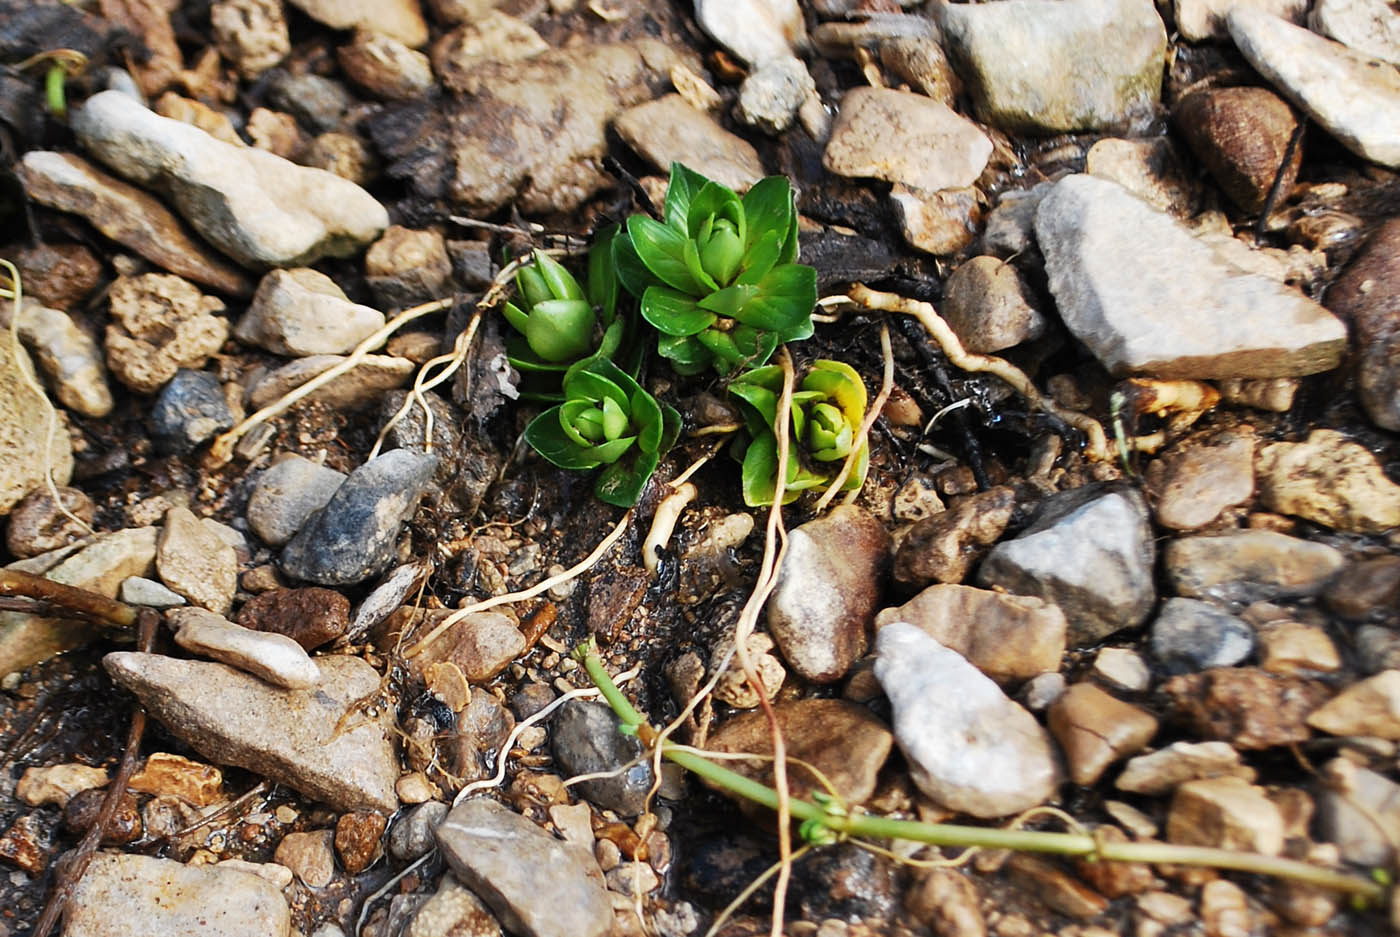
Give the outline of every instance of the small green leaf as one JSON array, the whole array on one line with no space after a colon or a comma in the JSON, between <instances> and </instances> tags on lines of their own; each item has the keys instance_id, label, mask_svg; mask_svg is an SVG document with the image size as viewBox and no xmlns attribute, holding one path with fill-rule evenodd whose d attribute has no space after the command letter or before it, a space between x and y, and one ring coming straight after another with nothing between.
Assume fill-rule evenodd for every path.
<instances>
[{"instance_id":1,"label":"small green leaf","mask_svg":"<svg viewBox=\"0 0 1400 937\"><path fill-rule=\"evenodd\" d=\"M677 336L693 335L713 324L717 318L715 314L698 306L692 296L661 286L651 286L644 292L640 306L643 318L664 335Z\"/></svg>"},{"instance_id":2,"label":"small green leaf","mask_svg":"<svg viewBox=\"0 0 1400 937\"><path fill-rule=\"evenodd\" d=\"M648 287L659 282L658 278L644 265L629 235L624 230L613 240L612 251L614 268L620 285L633 296L640 297Z\"/></svg>"},{"instance_id":3,"label":"small green leaf","mask_svg":"<svg viewBox=\"0 0 1400 937\"><path fill-rule=\"evenodd\" d=\"M757 284L777 264L780 252L779 233L767 232L752 245L743 261L743 271L736 282L740 284Z\"/></svg>"},{"instance_id":4,"label":"small green leaf","mask_svg":"<svg viewBox=\"0 0 1400 937\"><path fill-rule=\"evenodd\" d=\"M791 187L785 176L770 176L756 183L743 197L742 204L748 227L745 246L750 248L770 232L780 245L796 216L793 206Z\"/></svg>"},{"instance_id":5,"label":"small green leaf","mask_svg":"<svg viewBox=\"0 0 1400 937\"><path fill-rule=\"evenodd\" d=\"M635 215L628 219L627 225L632 244L642 262L655 276L668 286L694 296L703 294L705 290L691 273L685 261L685 245L688 240L683 233L641 215Z\"/></svg>"},{"instance_id":6,"label":"small green leaf","mask_svg":"<svg viewBox=\"0 0 1400 937\"><path fill-rule=\"evenodd\" d=\"M524 332L530 347L542 360L556 362L573 360L590 352L596 319L591 306L584 299L553 299L536 303L529 314Z\"/></svg>"},{"instance_id":7,"label":"small green leaf","mask_svg":"<svg viewBox=\"0 0 1400 937\"><path fill-rule=\"evenodd\" d=\"M534 254L535 265L552 298L586 301L586 296L574 277L560 264L544 252L536 250Z\"/></svg>"},{"instance_id":8,"label":"small green leaf","mask_svg":"<svg viewBox=\"0 0 1400 937\"><path fill-rule=\"evenodd\" d=\"M672 369L681 375L686 376L701 373L710 367L712 357L708 351L693 335L681 336L661 335L658 339L658 355L671 361Z\"/></svg>"},{"instance_id":9,"label":"small green leaf","mask_svg":"<svg viewBox=\"0 0 1400 937\"><path fill-rule=\"evenodd\" d=\"M812 334L811 314L816 302L816 272L814 268L796 264L783 264L775 267L757 283L757 294L734 316L737 320L757 328L778 333L782 341L799 340Z\"/></svg>"},{"instance_id":10,"label":"small green leaf","mask_svg":"<svg viewBox=\"0 0 1400 937\"><path fill-rule=\"evenodd\" d=\"M587 296L589 303L599 310L601 321L606 328L614 322L619 288L619 282L614 259L613 241L618 237L619 225L611 224L599 230L589 251Z\"/></svg>"},{"instance_id":11,"label":"small green leaf","mask_svg":"<svg viewBox=\"0 0 1400 937\"><path fill-rule=\"evenodd\" d=\"M639 452L634 460L616 462L610 465L600 474L594 489L595 495L606 503L622 507L629 507L634 504L659 461L658 455Z\"/></svg>"},{"instance_id":12,"label":"small green leaf","mask_svg":"<svg viewBox=\"0 0 1400 937\"><path fill-rule=\"evenodd\" d=\"M739 311L758 294L759 290L757 286L735 285L710 294L700 299L697 305L722 317L733 319Z\"/></svg>"},{"instance_id":13,"label":"small green leaf","mask_svg":"<svg viewBox=\"0 0 1400 937\"><path fill-rule=\"evenodd\" d=\"M707 181L694 196L688 209L686 234L691 238L710 237L722 222L727 222L733 233L737 235L741 245L746 244L747 223L745 217L745 207L733 190L714 181Z\"/></svg>"},{"instance_id":14,"label":"small green leaf","mask_svg":"<svg viewBox=\"0 0 1400 937\"><path fill-rule=\"evenodd\" d=\"M702 175L677 162L672 162L664 208L664 214L667 225L675 228L679 231L685 232L690 204L693 197L709 180Z\"/></svg>"},{"instance_id":15,"label":"small green leaf","mask_svg":"<svg viewBox=\"0 0 1400 937\"><path fill-rule=\"evenodd\" d=\"M526 427L525 439L541 456L558 467L573 470L589 470L600 464L586 455L583 449L564 433L560 418L560 405L544 411Z\"/></svg>"},{"instance_id":16,"label":"small green leaf","mask_svg":"<svg viewBox=\"0 0 1400 937\"><path fill-rule=\"evenodd\" d=\"M525 307L529 308L540 302L555 298L539 270L533 266L524 266L517 271L516 279L517 289L524 300Z\"/></svg>"}]
</instances>

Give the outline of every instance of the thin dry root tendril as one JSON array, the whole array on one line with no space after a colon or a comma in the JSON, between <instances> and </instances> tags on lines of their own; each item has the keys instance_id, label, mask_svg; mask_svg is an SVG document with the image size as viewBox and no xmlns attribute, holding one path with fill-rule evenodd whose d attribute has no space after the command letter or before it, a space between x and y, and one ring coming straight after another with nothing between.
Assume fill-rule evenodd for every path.
<instances>
[{"instance_id":1,"label":"thin dry root tendril","mask_svg":"<svg viewBox=\"0 0 1400 937\"><path fill-rule=\"evenodd\" d=\"M723 909L705 935L705 937L713 937L743 904L776 873L786 865L790 867L791 863L801 858L814 848L808 843L787 858L775 863L758 876L728 905Z\"/></svg>"},{"instance_id":2,"label":"thin dry root tendril","mask_svg":"<svg viewBox=\"0 0 1400 937\"><path fill-rule=\"evenodd\" d=\"M894 361L888 326L881 324L881 345L883 361L883 371L881 387L875 399L867 409L857 436L853 441L851 450L843 462L841 469L815 506L815 511L819 514L824 511L849 476L862 450L866 446L870 430L880 415L892 391L894 382ZM854 489L848 494L846 503L850 503L859 493L859 489Z\"/></svg>"},{"instance_id":3,"label":"thin dry root tendril","mask_svg":"<svg viewBox=\"0 0 1400 937\"><path fill-rule=\"evenodd\" d=\"M626 530L633 516L633 509L629 509L610 533L584 560L561 573L548 578L525 590L506 594L481 601L465 607L447 617L409 649L406 656L411 658L416 656L451 627L472 614L502 605L533 598L556 586L576 578L594 566Z\"/></svg>"},{"instance_id":4,"label":"thin dry root tendril","mask_svg":"<svg viewBox=\"0 0 1400 937\"><path fill-rule=\"evenodd\" d=\"M368 461L376 457L392 429L405 417L414 404L420 406L424 414L424 452L431 452L434 414L423 395L424 391L430 390L450 378L465 362L484 310L478 307L468 325L457 337L451 353L432 358L422 366L409 395L381 430L366 459ZM429 379L430 368L444 364L444 368Z\"/></svg>"},{"instance_id":5,"label":"thin dry root tendril","mask_svg":"<svg viewBox=\"0 0 1400 937\"><path fill-rule=\"evenodd\" d=\"M889 293L876 291L858 283L852 286L848 294L852 300L872 310L894 312L913 316L922 324L953 365L964 371L989 373L1004 381L1024 397L1030 404L1055 416L1084 433L1087 438L1086 456L1093 461L1108 461L1112 458L1105 432L1100 422L1084 413L1063 408L1041 393L1025 373L1002 358L972 353L965 350L957 336L930 304Z\"/></svg>"}]
</instances>

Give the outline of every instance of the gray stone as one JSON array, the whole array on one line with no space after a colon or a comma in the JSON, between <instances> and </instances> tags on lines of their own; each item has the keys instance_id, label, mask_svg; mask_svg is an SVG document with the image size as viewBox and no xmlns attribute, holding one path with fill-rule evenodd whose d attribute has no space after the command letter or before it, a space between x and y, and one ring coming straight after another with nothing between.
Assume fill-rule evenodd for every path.
<instances>
[{"instance_id":1,"label":"gray stone","mask_svg":"<svg viewBox=\"0 0 1400 937\"><path fill-rule=\"evenodd\" d=\"M696 21L709 36L749 67L760 66L771 60L791 56L795 47L805 40L804 22L797 0L697 0L695 12Z\"/></svg>"},{"instance_id":2,"label":"gray stone","mask_svg":"<svg viewBox=\"0 0 1400 937\"><path fill-rule=\"evenodd\" d=\"M649 759L643 757L645 750L640 741L619 731L619 721L608 706L602 703L574 700L564 705L551 722L551 742L554 756L565 776L617 771L629 763L641 760L619 775L582 782L578 787L581 794L603 809L615 810L621 816L635 816L641 813L654 778Z\"/></svg>"},{"instance_id":3,"label":"gray stone","mask_svg":"<svg viewBox=\"0 0 1400 937\"><path fill-rule=\"evenodd\" d=\"M1144 622L1155 599L1152 578L1154 550L1145 503L1137 491L1090 486L1061 493L1043 501L1029 527L1015 538L995 546L978 571L978 583L1022 595L1038 596L1060 607L1069 623L1068 643L1072 648L1094 643L1112 633Z\"/></svg>"},{"instance_id":4,"label":"gray stone","mask_svg":"<svg viewBox=\"0 0 1400 937\"><path fill-rule=\"evenodd\" d=\"M385 324L384 315L375 309L351 302L333 280L318 271L308 268L270 271L262 280L248 310L232 332L241 341L278 354L297 357L324 354L345 354Z\"/></svg>"},{"instance_id":5,"label":"gray stone","mask_svg":"<svg viewBox=\"0 0 1400 937\"><path fill-rule=\"evenodd\" d=\"M386 391L399 387L408 382L417 369L417 365L409 359L380 355L366 355L350 370L335 377L306 396L304 400L321 403L333 409L354 410L367 405L379 398ZM249 401L253 407L261 408L274 402L326 371L343 363L347 358L333 355L314 355L295 360L266 376L250 390Z\"/></svg>"},{"instance_id":6,"label":"gray stone","mask_svg":"<svg viewBox=\"0 0 1400 937\"><path fill-rule=\"evenodd\" d=\"M299 166L265 151L222 143L192 125L158 116L121 92L106 91L89 98L72 116L72 127L84 146L112 169L136 183L161 189L200 234L235 260L250 267L304 265L324 256L349 256L376 237L388 223L387 211L360 187L324 171Z\"/></svg>"},{"instance_id":7,"label":"gray stone","mask_svg":"<svg viewBox=\"0 0 1400 937\"><path fill-rule=\"evenodd\" d=\"M581 847L558 840L535 824L489 798L477 796L454 808L436 831L438 844L453 874L490 906L506 929L523 937L607 937L613 930L613 912L600 869L592 855Z\"/></svg>"},{"instance_id":8,"label":"gray stone","mask_svg":"<svg viewBox=\"0 0 1400 937\"><path fill-rule=\"evenodd\" d=\"M366 280L380 305L388 309L400 309L439 298L453 291L451 283L452 265L443 236L434 229L414 229L392 224L369 249L365 257Z\"/></svg>"},{"instance_id":9,"label":"gray stone","mask_svg":"<svg viewBox=\"0 0 1400 937\"><path fill-rule=\"evenodd\" d=\"M1312 30L1344 44L1358 52L1400 66L1400 12L1383 0L1318 0L1309 13L1308 23Z\"/></svg>"},{"instance_id":10,"label":"gray stone","mask_svg":"<svg viewBox=\"0 0 1400 937\"><path fill-rule=\"evenodd\" d=\"M1254 651L1255 635L1248 623L1206 602L1187 598L1173 598L1166 601L1151 626L1150 643L1152 654L1169 674L1186 673L1217 667L1228 667L1242 662Z\"/></svg>"},{"instance_id":11,"label":"gray stone","mask_svg":"<svg viewBox=\"0 0 1400 937\"><path fill-rule=\"evenodd\" d=\"M1053 189L1054 183L1043 182L1027 190L1013 190L1002 193L996 206L989 215L982 236L982 247L988 253L1007 258L1035 249L1035 216L1041 202Z\"/></svg>"},{"instance_id":12,"label":"gray stone","mask_svg":"<svg viewBox=\"0 0 1400 937\"><path fill-rule=\"evenodd\" d=\"M1095 656L1091 672L1094 678L1112 687L1133 693L1145 692L1150 686L1152 679L1151 672L1142 656L1136 651L1127 648L1113 647L1104 647Z\"/></svg>"},{"instance_id":13,"label":"gray stone","mask_svg":"<svg viewBox=\"0 0 1400 937\"><path fill-rule=\"evenodd\" d=\"M892 622L877 633L875 673L892 705L895 737L908 762L914 783L932 800L955 811L986 818L1010 815L1040 804L1053 795L1060 776L1048 735L1028 712L1004 696L996 684L961 657L909 623Z\"/></svg>"},{"instance_id":14,"label":"gray stone","mask_svg":"<svg viewBox=\"0 0 1400 937\"><path fill-rule=\"evenodd\" d=\"M1182 37L1192 42L1211 40L1228 41L1230 36L1226 20L1229 10L1238 3L1247 3L1280 17L1301 25L1305 20L1308 10L1309 0L1172 0L1177 28Z\"/></svg>"},{"instance_id":15,"label":"gray stone","mask_svg":"<svg viewBox=\"0 0 1400 937\"><path fill-rule=\"evenodd\" d=\"M72 476L73 462L71 441L53 406L35 382L33 362L25 351L4 340L0 346L0 516L4 515L29 492L43 486L46 472L56 485L66 485Z\"/></svg>"},{"instance_id":16,"label":"gray stone","mask_svg":"<svg viewBox=\"0 0 1400 937\"><path fill-rule=\"evenodd\" d=\"M1160 378L1288 377L1328 370L1336 366L1345 347L1345 326L1322 307L1296 291L1260 275L1244 272L1172 218L1157 211L1116 184L1084 175L1072 175L1060 181L1036 211L1036 232L1058 308L1067 327L1115 374L1141 373Z\"/></svg>"},{"instance_id":17,"label":"gray stone","mask_svg":"<svg viewBox=\"0 0 1400 937\"><path fill-rule=\"evenodd\" d=\"M76 325L68 313L42 305L26 297L17 330L18 335L36 358L40 367L50 380L60 404L84 416L105 417L112 411L113 401L101 352L91 337ZM0 303L0 324L9 329L11 323L11 302Z\"/></svg>"},{"instance_id":18,"label":"gray stone","mask_svg":"<svg viewBox=\"0 0 1400 937\"><path fill-rule=\"evenodd\" d=\"M167 613L167 620L174 631L176 643L190 652L222 662L259 677L276 686L292 689L307 689L320 683L320 670L298 643L285 635L253 630L234 623L205 609L195 608L176 608Z\"/></svg>"},{"instance_id":19,"label":"gray stone","mask_svg":"<svg viewBox=\"0 0 1400 937\"><path fill-rule=\"evenodd\" d=\"M484 903L450 874L442 878L437 890L414 914L413 919L404 933L404 937L500 937L501 927Z\"/></svg>"},{"instance_id":20,"label":"gray stone","mask_svg":"<svg viewBox=\"0 0 1400 937\"><path fill-rule=\"evenodd\" d=\"M880 592L880 581L888 562L889 535L877 519L858 507L841 505L822 518L803 524L791 532L777 585L766 605L769 630L788 664L801 675L814 682L829 683L839 679L866 650Z\"/></svg>"},{"instance_id":21,"label":"gray stone","mask_svg":"<svg viewBox=\"0 0 1400 937\"><path fill-rule=\"evenodd\" d=\"M979 177L992 153L992 142L976 125L941 103L910 92L865 87L852 89L845 94L822 159L827 170L846 177L870 177L901 184L926 193L969 186Z\"/></svg>"},{"instance_id":22,"label":"gray stone","mask_svg":"<svg viewBox=\"0 0 1400 937\"><path fill-rule=\"evenodd\" d=\"M1045 319L1028 298L1026 289L1015 267L995 257L979 256L960 264L946 281L942 314L967 350L976 353L990 353L1013 347L1043 334L1046 327Z\"/></svg>"},{"instance_id":23,"label":"gray stone","mask_svg":"<svg viewBox=\"0 0 1400 937\"><path fill-rule=\"evenodd\" d=\"M133 921L140 921L141 932L165 937L285 937L291 930L290 908L278 887L258 874L220 865L186 865L173 860L140 855L99 853L94 856L63 909L64 937L117 937L129 933Z\"/></svg>"},{"instance_id":24,"label":"gray stone","mask_svg":"<svg viewBox=\"0 0 1400 937\"><path fill-rule=\"evenodd\" d=\"M1345 563L1345 558L1338 550L1325 544L1307 541L1271 531L1245 530L1213 536L1181 537L1168 543L1164 552L1166 575L1179 595L1243 603L1266 599L1317 594Z\"/></svg>"},{"instance_id":25,"label":"gray stone","mask_svg":"<svg viewBox=\"0 0 1400 937\"><path fill-rule=\"evenodd\" d=\"M1353 153L1392 168L1400 167L1400 75L1395 68L1253 7L1242 5L1232 8L1227 20L1232 38L1245 57L1274 86Z\"/></svg>"},{"instance_id":26,"label":"gray stone","mask_svg":"<svg viewBox=\"0 0 1400 937\"><path fill-rule=\"evenodd\" d=\"M726 131L708 115L689 104L678 94L670 94L628 109L615 119L614 127L621 139L661 171L668 171L672 162L680 162L711 179L740 192L745 191L764 176L763 166L754 147L743 139Z\"/></svg>"},{"instance_id":27,"label":"gray stone","mask_svg":"<svg viewBox=\"0 0 1400 937\"><path fill-rule=\"evenodd\" d=\"M803 62L793 55L769 60L752 72L742 83L734 112L736 120L775 136L788 129L805 100L816 95L815 83Z\"/></svg>"},{"instance_id":28,"label":"gray stone","mask_svg":"<svg viewBox=\"0 0 1400 937\"><path fill-rule=\"evenodd\" d=\"M221 615L229 613L237 586L238 565L235 549L217 536L186 508L176 506L168 511L157 543L156 566L162 581L173 590L196 604Z\"/></svg>"},{"instance_id":29,"label":"gray stone","mask_svg":"<svg viewBox=\"0 0 1400 937\"><path fill-rule=\"evenodd\" d=\"M249 499L247 513L249 525L257 536L269 545L280 546L289 541L311 515L327 503L346 478L344 474L313 462L299 455L289 453L261 474Z\"/></svg>"},{"instance_id":30,"label":"gray stone","mask_svg":"<svg viewBox=\"0 0 1400 937\"><path fill-rule=\"evenodd\" d=\"M950 62L968 86L979 118L1006 131L1040 133L1109 129L1146 122L1159 100L1167 36L1165 29L1150 0L1007 0L990 4L943 4L937 10Z\"/></svg>"},{"instance_id":31,"label":"gray stone","mask_svg":"<svg viewBox=\"0 0 1400 937\"><path fill-rule=\"evenodd\" d=\"M1336 844L1343 860L1369 867L1388 867L1396 855L1396 843L1400 841L1400 786L1385 776L1359 765L1347 758L1335 758L1322 767L1320 790L1317 794L1316 830L1319 839Z\"/></svg>"},{"instance_id":32,"label":"gray stone","mask_svg":"<svg viewBox=\"0 0 1400 937\"><path fill-rule=\"evenodd\" d=\"M445 803L429 800L402 813L389 830L388 851L394 858L404 861L411 861L424 855L435 846L434 830L447 815L449 808Z\"/></svg>"},{"instance_id":33,"label":"gray stone","mask_svg":"<svg viewBox=\"0 0 1400 937\"><path fill-rule=\"evenodd\" d=\"M187 604L187 599L158 582L144 577L132 576L122 581L118 598L129 604L147 606L160 609L174 608Z\"/></svg>"},{"instance_id":34,"label":"gray stone","mask_svg":"<svg viewBox=\"0 0 1400 937\"><path fill-rule=\"evenodd\" d=\"M283 551L280 566L290 576L323 585L345 585L360 582L387 569L392 564L401 527L412 515L425 485L431 478L437 462L436 455L401 449L385 453L357 468L334 493L326 505L311 515Z\"/></svg>"},{"instance_id":35,"label":"gray stone","mask_svg":"<svg viewBox=\"0 0 1400 937\"><path fill-rule=\"evenodd\" d=\"M207 372L181 369L160 391L148 417L153 440L163 452L181 455L186 455L221 431L232 427L235 423L234 415L228 405L223 388L215 375Z\"/></svg>"},{"instance_id":36,"label":"gray stone","mask_svg":"<svg viewBox=\"0 0 1400 937\"><path fill-rule=\"evenodd\" d=\"M1327 306L1350 324L1353 334L1358 396L1371 421L1385 429L1400 432L1400 219L1391 219L1378 228L1328 291L1325 298Z\"/></svg>"},{"instance_id":37,"label":"gray stone","mask_svg":"<svg viewBox=\"0 0 1400 937\"><path fill-rule=\"evenodd\" d=\"M104 658L103 664L116 683L135 694L151 714L173 734L215 764L240 766L342 811L366 809L392 814L399 806L393 787L400 770L391 729L384 716L372 718L359 705L380 690L379 672L360 659L338 654L316 658L323 680L312 690L282 690L223 664L131 652L113 652Z\"/></svg>"}]
</instances>

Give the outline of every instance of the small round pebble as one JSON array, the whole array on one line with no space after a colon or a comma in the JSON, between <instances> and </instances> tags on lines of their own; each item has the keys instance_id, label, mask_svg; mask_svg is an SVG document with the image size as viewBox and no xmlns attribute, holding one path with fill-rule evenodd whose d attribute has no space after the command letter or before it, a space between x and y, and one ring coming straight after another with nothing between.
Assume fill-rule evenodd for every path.
<instances>
[{"instance_id":1,"label":"small round pebble","mask_svg":"<svg viewBox=\"0 0 1400 937\"><path fill-rule=\"evenodd\" d=\"M46 488L42 486L21 500L10 512L6 541L6 545L12 556L25 558L62 547L79 539L87 533L81 524L58 509L58 504ZM57 489L63 506L83 524L91 523L94 515L94 504L85 493L76 488L61 487Z\"/></svg>"}]
</instances>

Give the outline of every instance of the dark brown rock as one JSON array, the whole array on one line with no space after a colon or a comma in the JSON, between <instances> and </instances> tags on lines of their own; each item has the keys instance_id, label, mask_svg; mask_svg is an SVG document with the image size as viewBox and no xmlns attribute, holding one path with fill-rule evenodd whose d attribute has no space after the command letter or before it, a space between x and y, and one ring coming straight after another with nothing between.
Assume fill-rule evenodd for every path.
<instances>
[{"instance_id":1,"label":"dark brown rock","mask_svg":"<svg viewBox=\"0 0 1400 937\"><path fill-rule=\"evenodd\" d=\"M1326 306L1350 324L1356 368L1358 391L1363 406L1373 422L1388 430L1400 430L1400 219L1392 218L1377 230L1325 296Z\"/></svg>"},{"instance_id":2,"label":"dark brown rock","mask_svg":"<svg viewBox=\"0 0 1400 937\"><path fill-rule=\"evenodd\" d=\"M6 546L15 557L26 558L59 548L80 539L86 532L69 515L74 515L86 524L92 521L95 509L92 500L78 488L64 487L58 489L64 507L68 513L59 510L58 505L46 487L40 487L23 498L11 511L6 534Z\"/></svg>"},{"instance_id":3,"label":"dark brown rock","mask_svg":"<svg viewBox=\"0 0 1400 937\"><path fill-rule=\"evenodd\" d=\"M36 299L44 305L65 311L81 302L96 289L102 274L102 264L87 248L79 244L57 244L41 243L33 246L24 246L9 254L22 275L24 295Z\"/></svg>"},{"instance_id":4,"label":"dark brown rock","mask_svg":"<svg viewBox=\"0 0 1400 937\"><path fill-rule=\"evenodd\" d=\"M1297 677L1271 674L1256 668L1213 668L1200 673L1177 676L1166 682L1163 689L1176 715L1189 724L1200 738L1229 742L1241 749L1262 749L1306 740L1311 734L1304 719L1330 697L1330 690L1322 683Z\"/></svg>"},{"instance_id":5,"label":"dark brown rock","mask_svg":"<svg viewBox=\"0 0 1400 937\"><path fill-rule=\"evenodd\" d=\"M88 832L96 820L107 792L101 787L80 792L70 799L63 812L63 821L66 828L73 833L81 836ZM143 826L135 797L129 794L121 799L101 842L106 845L123 845L141 838Z\"/></svg>"},{"instance_id":6,"label":"dark brown rock","mask_svg":"<svg viewBox=\"0 0 1400 937\"><path fill-rule=\"evenodd\" d=\"M353 875L365 870L375 858L379 850L379 842L387 823L385 816L379 813L362 811L343 814L337 822L334 838L335 850L347 872Z\"/></svg>"},{"instance_id":7,"label":"dark brown rock","mask_svg":"<svg viewBox=\"0 0 1400 937\"><path fill-rule=\"evenodd\" d=\"M1015 495L1011 488L1003 486L956 500L944 511L917 523L901 542L894 559L894 575L897 582L920 589L934 582L962 583L970 568L983 552L1001 536L1011 518L1015 505Z\"/></svg>"},{"instance_id":8,"label":"dark brown rock","mask_svg":"<svg viewBox=\"0 0 1400 937\"><path fill-rule=\"evenodd\" d=\"M1281 164L1289 139L1298 124L1289 105L1268 89L1258 87L1207 88L1190 94L1177 103L1174 116L1177 126L1193 150L1229 197L1246 212L1254 213L1261 210ZM1301 147L1296 147L1284 175L1280 196L1285 198L1291 190L1301 162Z\"/></svg>"},{"instance_id":9,"label":"dark brown rock","mask_svg":"<svg viewBox=\"0 0 1400 937\"><path fill-rule=\"evenodd\" d=\"M19 816L0 838L0 861L17 867L32 876L40 875L47 865L49 840L40 817L36 812Z\"/></svg>"},{"instance_id":10,"label":"dark brown rock","mask_svg":"<svg viewBox=\"0 0 1400 937\"><path fill-rule=\"evenodd\" d=\"M1070 686L1048 710L1049 727L1065 754L1071 778L1077 785L1093 785L1113 761L1136 754L1152 739L1158 728L1157 719L1142 709L1117 699L1092 683L1081 683Z\"/></svg>"},{"instance_id":11,"label":"dark brown rock","mask_svg":"<svg viewBox=\"0 0 1400 937\"><path fill-rule=\"evenodd\" d=\"M1400 556L1386 555L1365 560L1345 568L1328 587L1323 596L1325 602L1332 611L1349 619L1362 619L1374 611L1389 609L1393 611L1400 598Z\"/></svg>"},{"instance_id":12,"label":"dark brown rock","mask_svg":"<svg viewBox=\"0 0 1400 937\"><path fill-rule=\"evenodd\" d=\"M236 622L251 629L279 634L292 638L305 650L310 651L329 643L344 634L348 626L350 605L348 599L337 591L319 587L308 587L296 589L278 589L255 596L247 601L238 612Z\"/></svg>"}]
</instances>

